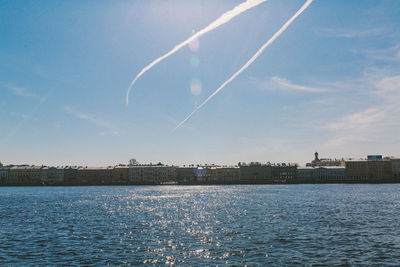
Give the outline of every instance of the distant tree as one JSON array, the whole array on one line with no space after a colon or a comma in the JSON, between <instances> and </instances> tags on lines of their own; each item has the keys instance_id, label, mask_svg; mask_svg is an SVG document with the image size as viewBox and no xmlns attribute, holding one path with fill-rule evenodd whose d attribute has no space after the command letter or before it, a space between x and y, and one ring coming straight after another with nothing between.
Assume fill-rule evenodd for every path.
<instances>
[{"instance_id":1,"label":"distant tree","mask_svg":"<svg viewBox=\"0 0 400 267\"><path fill-rule=\"evenodd\" d=\"M139 163L136 159L132 158L134 159L130 159L129 162L129 166L139 165Z\"/></svg>"},{"instance_id":2,"label":"distant tree","mask_svg":"<svg viewBox=\"0 0 400 267\"><path fill-rule=\"evenodd\" d=\"M158 161L157 166L163 166L163 165L160 161L159 163Z\"/></svg>"},{"instance_id":3,"label":"distant tree","mask_svg":"<svg viewBox=\"0 0 400 267\"><path fill-rule=\"evenodd\" d=\"M0 167L3 167L3 165L0 161Z\"/></svg>"}]
</instances>

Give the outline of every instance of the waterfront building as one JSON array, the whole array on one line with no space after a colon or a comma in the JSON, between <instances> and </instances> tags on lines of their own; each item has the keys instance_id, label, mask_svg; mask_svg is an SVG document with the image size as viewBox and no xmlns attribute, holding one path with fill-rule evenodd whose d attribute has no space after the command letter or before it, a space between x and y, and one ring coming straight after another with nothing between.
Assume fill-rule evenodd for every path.
<instances>
[{"instance_id":1,"label":"waterfront building","mask_svg":"<svg viewBox=\"0 0 400 267\"><path fill-rule=\"evenodd\" d=\"M218 167L215 169L216 177L216 182L219 183L238 183L240 180L240 169L238 166L235 166L231 167Z\"/></svg>"},{"instance_id":2,"label":"waterfront building","mask_svg":"<svg viewBox=\"0 0 400 267\"><path fill-rule=\"evenodd\" d=\"M181 183L182 182L186 183L187 182L196 182L198 176L197 167L193 166L185 166L177 167L176 170L176 178L177 182Z\"/></svg>"},{"instance_id":3,"label":"waterfront building","mask_svg":"<svg viewBox=\"0 0 400 267\"><path fill-rule=\"evenodd\" d=\"M318 174L315 167L298 167L297 170L297 176L296 181L299 183L314 183L319 180Z\"/></svg>"},{"instance_id":4,"label":"waterfront building","mask_svg":"<svg viewBox=\"0 0 400 267\"><path fill-rule=\"evenodd\" d=\"M112 176L113 168L111 167L82 167L78 168L78 179L79 183L85 184L106 185L112 184Z\"/></svg>"},{"instance_id":5,"label":"waterfront building","mask_svg":"<svg viewBox=\"0 0 400 267\"><path fill-rule=\"evenodd\" d=\"M372 181L370 182L388 181L393 179L392 160L390 159L382 159L380 160L350 160L346 161L346 175L348 179L357 182L365 182Z\"/></svg>"},{"instance_id":6,"label":"waterfront building","mask_svg":"<svg viewBox=\"0 0 400 267\"><path fill-rule=\"evenodd\" d=\"M374 161L379 160L383 160L383 159L382 155L368 155L367 158L368 161L372 161L376 160Z\"/></svg>"},{"instance_id":7,"label":"waterfront building","mask_svg":"<svg viewBox=\"0 0 400 267\"><path fill-rule=\"evenodd\" d=\"M78 184L78 167L66 166L63 171L64 175L64 183L67 184L74 185Z\"/></svg>"},{"instance_id":8,"label":"waterfront building","mask_svg":"<svg viewBox=\"0 0 400 267\"><path fill-rule=\"evenodd\" d=\"M345 162L342 158L341 160L337 159L322 158L320 159L318 155L318 152L315 152L314 156L314 160L309 163L306 164L307 167L324 166L345 166Z\"/></svg>"},{"instance_id":9,"label":"waterfront building","mask_svg":"<svg viewBox=\"0 0 400 267\"><path fill-rule=\"evenodd\" d=\"M40 182L43 184L49 184L47 183L48 181L48 167L46 166L42 166L40 169Z\"/></svg>"},{"instance_id":10,"label":"waterfront building","mask_svg":"<svg viewBox=\"0 0 400 267\"><path fill-rule=\"evenodd\" d=\"M31 166L24 165L20 166L14 166L9 169L8 180L8 184L13 185L37 185L42 184L41 177L42 170L42 166Z\"/></svg>"},{"instance_id":11,"label":"waterfront building","mask_svg":"<svg viewBox=\"0 0 400 267\"><path fill-rule=\"evenodd\" d=\"M395 179L398 180L400 179L400 158L393 158L392 160L391 158L392 164L392 173Z\"/></svg>"},{"instance_id":12,"label":"waterfront building","mask_svg":"<svg viewBox=\"0 0 400 267\"><path fill-rule=\"evenodd\" d=\"M121 166L115 166L113 172L113 183L120 183L125 184L129 182L129 166L123 166L119 165Z\"/></svg>"},{"instance_id":13,"label":"waterfront building","mask_svg":"<svg viewBox=\"0 0 400 267\"><path fill-rule=\"evenodd\" d=\"M297 168L297 173L296 182L299 183L340 183L346 181L346 168L338 166L330 166L322 167L316 166L318 167L301 167Z\"/></svg>"},{"instance_id":14,"label":"waterfront building","mask_svg":"<svg viewBox=\"0 0 400 267\"><path fill-rule=\"evenodd\" d=\"M338 183L347 181L346 180L346 169L345 167L337 166L325 166L327 167L322 167L316 168L317 172L318 182L325 183L334 183L338 182Z\"/></svg>"},{"instance_id":15,"label":"waterfront building","mask_svg":"<svg viewBox=\"0 0 400 267\"><path fill-rule=\"evenodd\" d=\"M0 168L0 184L4 185L8 183L8 175L10 167L7 166L3 167L5 166L1 167Z\"/></svg>"},{"instance_id":16,"label":"waterfront building","mask_svg":"<svg viewBox=\"0 0 400 267\"><path fill-rule=\"evenodd\" d=\"M297 165L293 164L284 164L286 163L278 164L262 164L258 162L253 162L249 164L240 164L240 181L244 183L291 183L295 182Z\"/></svg>"},{"instance_id":17,"label":"waterfront building","mask_svg":"<svg viewBox=\"0 0 400 267\"><path fill-rule=\"evenodd\" d=\"M252 162L249 164L241 164L240 167L240 181L244 183L271 183L273 182L272 173L272 169L271 165L262 164L258 162Z\"/></svg>"},{"instance_id":18,"label":"waterfront building","mask_svg":"<svg viewBox=\"0 0 400 267\"><path fill-rule=\"evenodd\" d=\"M296 178L297 171L297 165L295 164L289 164L281 163L283 164L279 164L273 165L271 167L272 179L274 183L291 183L295 182Z\"/></svg>"},{"instance_id":19,"label":"waterfront building","mask_svg":"<svg viewBox=\"0 0 400 267\"><path fill-rule=\"evenodd\" d=\"M215 183L217 182L216 171L216 166L198 166L196 170L195 171L197 177L197 181L199 182L208 183Z\"/></svg>"},{"instance_id":20,"label":"waterfront building","mask_svg":"<svg viewBox=\"0 0 400 267\"><path fill-rule=\"evenodd\" d=\"M64 172L63 168L49 167L43 166L41 169L40 173L41 181L44 184L60 184L64 182Z\"/></svg>"},{"instance_id":21,"label":"waterfront building","mask_svg":"<svg viewBox=\"0 0 400 267\"><path fill-rule=\"evenodd\" d=\"M175 171L173 166L155 165L137 165L135 166L130 166L128 174L129 176L129 182L135 184L160 184L173 181L174 179L174 175Z\"/></svg>"}]
</instances>

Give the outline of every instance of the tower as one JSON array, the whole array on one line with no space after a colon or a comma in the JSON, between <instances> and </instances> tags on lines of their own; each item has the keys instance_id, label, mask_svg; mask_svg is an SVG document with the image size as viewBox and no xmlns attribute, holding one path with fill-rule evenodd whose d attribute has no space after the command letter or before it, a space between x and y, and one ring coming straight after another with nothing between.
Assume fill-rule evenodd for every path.
<instances>
[{"instance_id":1,"label":"tower","mask_svg":"<svg viewBox=\"0 0 400 267\"><path fill-rule=\"evenodd\" d=\"M318 154L318 152L315 152L315 157L314 161L317 162L319 161Z\"/></svg>"}]
</instances>

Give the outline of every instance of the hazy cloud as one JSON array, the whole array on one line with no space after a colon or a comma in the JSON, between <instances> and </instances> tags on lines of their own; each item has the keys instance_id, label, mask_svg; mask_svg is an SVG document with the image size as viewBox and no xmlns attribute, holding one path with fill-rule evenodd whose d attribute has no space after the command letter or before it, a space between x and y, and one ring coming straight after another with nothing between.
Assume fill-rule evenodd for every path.
<instances>
[{"instance_id":1,"label":"hazy cloud","mask_svg":"<svg viewBox=\"0 0 400 267\"><path fill-rule=\"evenodd\" d=\"M376 28L360 30L348 29L337 29L325 28L321 28L316 30L316 33L322 36L332 38L356 38L371 37L380 35L386 31L384 28Z\"/></svg>"},{"instance_id":2,"label":"hazy cloud","mask_svg":"<svg viewBox=\"0 0 400 267\"><path fill-rule=\"evenodd\" d=\"M68 106L64 106L64 111L72 115L77 118L85 121L95 126L102 128L107 129L107 131L100 132L100 135L104 136L105 135L114 135L119 134L119 132L116 126L115 126L111 123L105 120L97 118L92 115L85 113L80 112L73 108Z\"/></svg>"},{"instance_id":3,"label":"hazy cloud","mask_svg":"<svg viewBox=\"0 0 400 267\"><path fill-rule=\"evenodd\" d=\"M119 133L119 131L112 131L108 132L101 132L98 134L102 136L111 135L118 135Z\"/></svg>"},{"instance_id":4,"label":"hazy cloud","mask_svg":"<svg viewBox=\"0 0 400 267\"><path fill-rule=\"evenodd\" d=\"M393 145L398 143L399 137L395 133L400 132L400 122L399 118L400 110L400 105L398 104L400 100L400 75L381 75L383 76L368 79L366 77L366 82L371 89L369 92L370 97L374 99L375 103L370 105L361 111L351 113L341 117L327 124L327 129L330 130L334 137L327 142L326 146L331 147L348 145L353 142L376 142L392 140ZM352 103L350 99L349 106Z\"/></svg>"},{"instance_id":5,"label":"hazy cloud","mask_svg":"<svg viewBox=\"0 0 400 267\"><path fill-rule=\"evenodd\" d=\"M383 118L385 114L384 110L376 108L370 108L353 114L347 115L341 118L335 122L329 123L328 126L331 130L335 130L354 129L363 130L369 127L378 120Z\"/></svg>"},{"instance_id":6,"label":"hazy cloud","mask_svg":"<svg viewBox=\"0 0 400 267\"><path fill-rule=\"evenodd\" d=\"M10 115L19 117L23 119L33 119L30 115L22 113L14 112L10 112Z\"/></svg>"},{"instance_id":7,"label":"hazy cloud","mask_svg":"<svg viewBox=\"0 0 400 267\"><path fill-rule=\"evenodd\" d=\"M383 78L376 82L377 91L375 93L379 94L379 95L384 97L389 100L394 100L398 103L400 96L400 75L396 75L394 76L389 76L383 77Z\"/></svg>"},{"instance_id":8,"label":"hazy cloud","mask_svg":"<svg viewBox=\"0 0 400 267\"><path fill-rule=\"evenodd\" d=\"M39 95L31 92L26 89L26 88L14 86L15 85L6 85L5 87L11 92L15 95L17 96L34 98L39 100L41 101L45 101L46 99L46 98Z\"/></svg>"},{"instance_id":9,"label":"hazy cloud","mask_svg":"<svg viewBox=\"0 0 400 267\"><path fill-rule=\"evenodd\" d=\"M350 50L351 52L364 55L370 58L381 61L396 62L400 62L400 43L398 44L384 49L364 50L354 49Z\"/></svg>"},{"instance_id":10,"label":"hazy cloud","mask_svg":"<svg viewBox=\"0 0 400 267\"><path fill-rule=\"evenodd\" d=\"M276 76L270 78L267 82L263 82L262 84L263 88L268 89L275 89L278 87L279 89L295 91L299 91L313 93L323 93L330 92L333 90L324 88L317 87L313 87L305 85L296 84L286 79Z\"/></svg>"}]
</instances>

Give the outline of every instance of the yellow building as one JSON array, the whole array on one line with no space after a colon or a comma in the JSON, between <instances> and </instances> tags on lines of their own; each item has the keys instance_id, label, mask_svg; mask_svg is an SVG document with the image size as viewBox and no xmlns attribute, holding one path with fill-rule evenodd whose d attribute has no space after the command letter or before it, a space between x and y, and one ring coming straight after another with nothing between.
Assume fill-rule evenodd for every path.
<instances>
[{"instance_id":1,"label":"yellow building","mask_svg":"<svg viewBox=\"0 0 400 267\"><path fill-rule=\"evenodd\" d=\"M113 177L112 182L118 184L118 183L125 184L129 182L129 166L115 166L113 170Z\"/></svg>"},{"instance_id":2,"label":"yellow building","mask_svg":"<svg viewBox=\"0 0 400 267\"><path fill-rule=\"evenodd\" d=\"M174 181L175 173L175 167L171 166L159 165L137 165L129 167L129 182L135 184L160 184L168 182Z\"/></svg>"},{"instance_id":3,"label":"yellow building","mask_svg":"<svg viewBox=\"0 0 400 267\"><path fill-rule=\"evenodd\" d=\"M112 176L113 168L111 167L82 167L78 168L78 183L86 184L99 185L103 185L112 184Z\"/></svg>"},{"instance_id":4,"label":"yellow building","mask_svg":"<svg viewBox=\"0 0 400 267\"><path fill-rule=\"evenodd\" d=\"M177 182L195 182L197 181L197 177L196 170L197 172L197 167L193 166L182 166L176 168L176 178Z\"/></svg>"},{"instance_id":5,"label":"yellow building","mask_svg":"<svg viewBox=\"0 0 400 267\"><path fill-rule=\"evenodd\" d=\"M216 170L216 181L219 183L238 183L240 180L240 168L237 166L233 166L231 167L217 167Z\"/></svg>"},{"instance_id":6,"label":"yellow building","mask_svg":"<svg viewBox=\"0 0 400 267\"><path fill-rule=\"evenodd\" d=\"M392 159L392 172L395 179L398 180L400 179L400 159L396 158Z\"/></svg>"},{"instance_id":7,"label":"yellow building","mask_svg":"<svg viewBox=\"0 0 400 267\"><path fill-rule=\"evenodd\" d=\"M392 161L389 159L382 160L352 160L346 161L346 175L347 179L356 182L366 182L370 181L372 182L387 181L393 179L392 168Z\"/></svg>"},{"instance_id":8,"label":"yellow building","mask_svg":"<svg viewBox=\"0 0 400 267\"><path fill-rule=\"evenodd\" d=\"M38 185L42 184L42 179L41 179L43 171L41 166L14 166L9 169L8 180L8 184L13 185Z\"/></svg>"},{"instance_id":9,"label":"yellow building","mask_svg":"<svg viewBox=\"0 0 400 267\"><path fill-rule=\"evenodd\" d=\"M253 162L249 164L242 164L240 167L240 181L246 183L271 183L273 182L272 175L272 169L271 165L267 164L262 164L258 162Z\"/></svg>"},{"instance_id":10,"label":"yellow building","mask_svg":"<svg viewBox=\"0 0 400 267\"><path fill-rule=\"evenodd\" d=\"M5 185L8 183L8 176L10 167L0 167L0 184Z\"/></svg>"}]
</instances>

